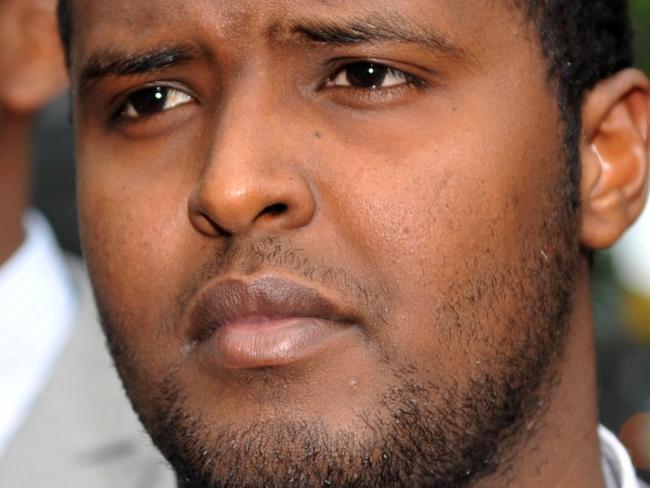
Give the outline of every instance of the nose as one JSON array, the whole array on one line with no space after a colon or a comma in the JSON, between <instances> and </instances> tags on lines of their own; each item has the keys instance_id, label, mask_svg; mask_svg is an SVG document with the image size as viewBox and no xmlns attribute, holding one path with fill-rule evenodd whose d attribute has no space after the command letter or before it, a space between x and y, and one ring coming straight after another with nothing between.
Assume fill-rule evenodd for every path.
<instances>
[{"instance_id":1,"label":"nose","mask_svg":"<svg viewBox=\"0 0 650 488\"><path fill-rule=\"evenodd\" d=\"M299 150L295 141L287 137L286 131L278 130L278 124L264 118L260 111L247 110L240 105L239 110L222 117L212 142L209 156L200 179L189 199L188 210L192 225L202 234L210 236L237 235L253 231L263 231L270 232L295 229L308 225L314 217L316 206L313 192L300 164Z\"/></svg>"}]
</instances>

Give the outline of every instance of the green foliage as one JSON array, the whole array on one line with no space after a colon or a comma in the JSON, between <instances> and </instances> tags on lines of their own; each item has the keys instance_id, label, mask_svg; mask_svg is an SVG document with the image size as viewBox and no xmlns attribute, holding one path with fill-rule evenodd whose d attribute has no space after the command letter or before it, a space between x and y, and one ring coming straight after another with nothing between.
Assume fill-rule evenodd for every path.
<instances>
[{"instance_id":1,"label":"green foliage","mask_svg":"<svg viewBox=\"0 0 650 488\"><path fill-rule=\"evenodd\" d=\"M636 64L650 74L650 0L631 0L630 4L631 10L631 14L635 30L636 41L635 42Z\"/></svg>"}]
</instances>

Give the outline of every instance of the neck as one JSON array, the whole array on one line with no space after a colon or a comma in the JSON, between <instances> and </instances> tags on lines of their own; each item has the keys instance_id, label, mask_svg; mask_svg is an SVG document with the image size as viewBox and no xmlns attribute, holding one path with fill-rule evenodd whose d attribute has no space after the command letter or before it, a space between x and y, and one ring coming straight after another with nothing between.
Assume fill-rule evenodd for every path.
<instances>
[{"instance_id":1,"label":"neck","mask_svg":"<svg viewBox=\"0 0 650 488\"><path fill-rule=\"evenodd\" d=\"M21 219L29 204L30 170L30 120L26 118L18 118L3 114L0 121L0 184L0 265L6 261L17 249L24 239L24 231Z\"/></svg>"},{"instance_id":2,"label":"neck","mask_svg":"<svg viewBox=\"0 0 650 488\"><path fill-rule=\"evenodd\" d=\"M534 434L523 446L519 446L509 472L505 473L500 480L486 479L477 485L483 488L498 486L541 486L549 488L571 487L576 488L604 488L601 466L600 445L597 430L598 422L596 364L588 264L584 261L579 272L581 277L577 289L564 355L560 360L558 380L553 386L548 398L549 404L539 418L535 420Z\"/></svg>"}]
</instances>

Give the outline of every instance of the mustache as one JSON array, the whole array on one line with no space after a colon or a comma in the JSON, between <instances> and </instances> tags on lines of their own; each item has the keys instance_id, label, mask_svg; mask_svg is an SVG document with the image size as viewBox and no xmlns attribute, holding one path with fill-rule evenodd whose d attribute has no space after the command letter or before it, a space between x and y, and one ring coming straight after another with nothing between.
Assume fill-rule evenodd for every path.
<instances>
[{"instance_id":1,"label":"mustache","mask_svg":"<svg viewBox=\"0 0 650 488\"><path fill-rule=\"evenodd\" d=\"M200 266L179 297L176 309L180 316L185 314L192 300L204 285L209 282L231 274L252 275L261 271L277 271L300 278L321 288L330 290L347 297L350 303L363 310L371 310L375 312L379 321L386 323L386 313L388 309L389 293L386 287L371 283L355 275L350 266L332 265L328 258L315 255L307 250L292 243L289 239L278 236L267 236L263 237L224 243L222 250L217 250L213 256Z\"/></svg>"}]
</instances>

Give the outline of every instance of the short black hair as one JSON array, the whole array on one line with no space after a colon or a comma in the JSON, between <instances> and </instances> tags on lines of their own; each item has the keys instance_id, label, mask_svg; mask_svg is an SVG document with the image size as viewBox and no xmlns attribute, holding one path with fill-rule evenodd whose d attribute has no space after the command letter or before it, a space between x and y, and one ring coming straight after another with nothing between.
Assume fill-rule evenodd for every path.
<instances>
[{"instance_id":1,"label":"short black hair","mask_svg":"<svg viewBox=\"0 0 650 488\"><path fill-rule=\"evenodd\" d=\"M558 104L564 124L564 146L569 165L571 187L568 197L573 208L577 210L579 206L578 182L580 178L579 149L582 104L586 93L601 80L633 64L632 33L627 0L508 0L516 7L524 10L528 19L536 28L541 46L548 63L548 78L557 94ZM61 36L68 58L72 39L73 29L70 0L58 0L58 17Z\"/></svg>"}]
</instances>

